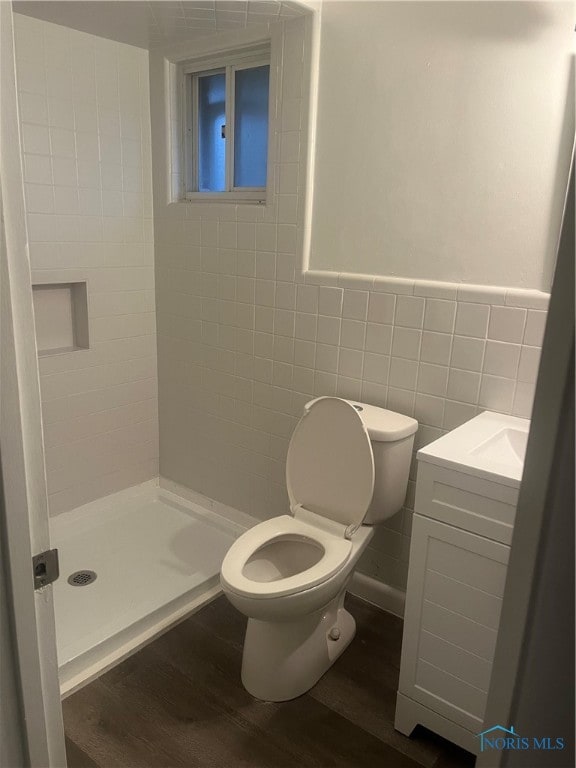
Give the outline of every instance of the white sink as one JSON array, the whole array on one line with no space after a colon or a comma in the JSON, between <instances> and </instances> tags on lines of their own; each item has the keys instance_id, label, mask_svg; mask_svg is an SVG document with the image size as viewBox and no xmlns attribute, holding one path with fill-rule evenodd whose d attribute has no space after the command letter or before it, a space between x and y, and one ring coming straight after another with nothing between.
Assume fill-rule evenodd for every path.
<instances>
[{"instance_id":1,"label":"white sink","mask_svg":"<svg viewBox=\"0 0 576 768\"><path fill-rule=\"evenodd\" d=\"M526 449L528 433L514 428L503 428L496 434L491 437L471 451L471 455L482 457L488 462L497 463L502 465L506 465L513 469L523 467L524 460Z\"/></svg>"},{"instance_id":2,"label":"white sink","mask_svg":"<svg viewBox=\"0 0 576 768\"><path fill-rule=\"evenodd\" d=\"M519 487L522 476L527 441L530 424L529 420L486 411L430 444L418 452L418 459L487 479L494 480L512 487Z\"/></svg>"}]
</instances>

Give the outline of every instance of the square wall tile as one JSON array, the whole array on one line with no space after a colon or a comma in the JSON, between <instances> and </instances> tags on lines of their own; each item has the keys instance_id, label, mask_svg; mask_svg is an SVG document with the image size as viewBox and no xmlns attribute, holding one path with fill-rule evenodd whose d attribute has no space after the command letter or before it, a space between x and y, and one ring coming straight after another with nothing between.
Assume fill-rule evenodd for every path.
<instances>
[{"instance_id":1,"label":"square wall tile","mask_svg":"<svg viewBox=\"0 0 576 768\"><path fill-rule=\"evenodd\" d=\"M387 396L386 408L393 411L407 416L414 417L415 397L415 392L410 390L401 389L389 386Z\"/></svg>"},{"instance_id":2,"label":"square wall tile","mask_svg":"<svg viewBox=\"0 0 576 768\"><path fill-rule=\"evenodd\" d=\"M396 301L395 324L400 326L414 328L422 328L424 319L425 299L420 297L406 296L398 296Z\"/></svg>"},{"instance_id":3,"label":"square wall tile","mask_svg":"<svg viewBox=\"0 0 576 768\"><path fill-rule=\"evenodd\" d=\"M419 359L422 332L415 329L395 326L393 331L392 354L395 357L401 357L413 360Z\"/></svg>"},{"instance_id":4,"label":"square wall tile","mask_svg":"<svg viewBox=\"0 0 576 768\"><path fill-rule=\"evenodd\" d=\"M520 345L488 340L486 346L483 367L483 372L488 374L510 378L516 378L520 356Z\"/></svg>"},{"instance_id":5,"label":"square wall tile","mask_svg":"<svg viewBox=\"0 0 576 768\"><path fill-rule=\"evenodd\" d=\"M361 384L361 394L360 398L363 402L375 405L381 407L386 407L388 388L384 385L373 382L369 382L364 378Z\"/></svg>"},{"instance_id":6,"label":"square wall tile","mask_svg":"<svg viewBox=\"0 0 576 768\"><path fill-rule=\"evenodd\" d=\"M236 281L236 297L237 301L252 304L254 303L255 295L255 282L253 278L243 277L238 277Z\"/></svg>"},{"instance_id":7,"label":"square wall tile","mask_svg":"<svg viewBox=\"0 0 576 768\"><path fill-rule=\"evenodd\" d=\"M438 427L443 427L444 405L445 402L443 398L424 394L416 393L414 405L414 417L421 423L429 426Z\"/></svg>"},{"instance_id":8,"label":"square wall tile","mask_svg":"<svg viewBox=\"0 0 576 768\"><path fill-rule=\"evenodd\" d=\"M42 156L30 154L24 154L24 182L43 184L51 184L53 180L51 158L48 156ZM76 183L76 175L74 171L74 183Z\"/></svg>"},{"instance_id":9,"label":"square wall tile","mask_svg":"<svg viewBox=\"0 0 576 768\"><path fill-rule=\"evenodd\" d=\"M510 412L513 404L513 399L515 387L515 380L487 375L482 375L479 398L479 405L487 409L505 413Z\"/></svg>"},{"instance_id":10,"label":"square wall tile","mask_svg":"<svg viewBox=\"0 0 576 768\"><path fill-rule=\"evenodd\" d=\"M281 133L280 152L280 163L297 163L300 158L300 131L290 131Z\"/></svg>"},{"instance_id":11,"label":"square wall tile","mask_svg":"<svg viewBox=\"0 0 576 768\"><path fill-rule=\"evenodd\" d=\"M275 306L280 309L294 310L296 299L296 285L292 283L282 282L277 282L276 285Z\"/></svg>"},{"instance_id":12,"label":"square wall tile","mask_svg":"<svg viewBox=\"0 0 576 768\"><path fill-rule=\"evenodd\" d=\"M298 366L294 366L293 377L293 387L296 392L306 393L307 395L311 395L314 391L314 373L313 369L306 368Z\"/></svg>"},{"instance_id":13,"label":"square wall tile","mask_svg":"<svg viewBox=\"0 0 576 768\"><path fill-rule=\"evenodd\" d=\"M255 301L257 305L273 307L275 302L275 282L271 280L256 279L255 284Z\"/></svg>"},{"instance_id":14,"label":"square wall tile","mask_svg":"<svg viewBox=\"0 0 576 768\"><path fill-rule=\"evenodd\" d=\"M368 322L366 329L365 347L366 351L389 355L391 350L393 327L394 326Z\"/></svg>"},{"instance_id":15,"label":"square wall tile","mask_svg":"<svg viewBox=\"0 0 576 768\"><path fill-rule=\"evenodd\" d=\"M315 369L330 373L335 373L338 368L338 356L339 350L337 346L321 344L317 344L316 348Z\"/></svg>"},{"instance_id":16,"label":"square wall tile","mask_svg":"<svg viewBox=\"0 0 576 768\"><path fill-rule=\"evenodd\" d=\"M237 222L237 249L251 251L255 249L255 224L250 222Z\"/></svg>"},{"instance_id":17,"label":"square wall tile","mask_svg":"<svg viewBox=\"0 0 576 768\"><path fill-rule=\"evenodd\" d=\"M273 327L274 311L271 307L263 306L254 306L254 324L255 330L266 332L273 332Z\"/></svg>"},{"instance_id":18,"label":"square wall tile","mask_svg":"<svg viewBox=\"0 0 576 768\"><path fill-rule=\"evenodd\" d=\"M458 401L471 404L477 404L481 378L481 374L476 372L456 369L451 369L449 373L447 391L447 397L452 400Z\"/></svg>"},{"instance_id":19,"label":"square wall tile","mask_svg":"<svg viewBox=\"0 0 576 768\"><path fill-rule=\"evenodd\" d=\"M390 387L411 390L415 390L418 376L418 362L395 357L391 357L390 372L388 383Z\"/></svg>"},{"instance_id":20,"label":"square wall tile","mask_svg":"<svg viewBox=\"0 0 576 768\"><path fill-rule=\"evenodd\" d=\"M248 277L255 277L255 254L253 251L239 250L237 253L237 271L238 275Z\"/></svg>"},{"instance_id":21,"label":"square wall tile","mask_svg":"<svg viewBox=\"0 0 576 768\"><path fill-rule=\"evenodd\" d=\"M482 339L486 338L490 311L490 307L486 305L462 302L459 301L456 314L455 333L458 335L478 338Z\"/></svg>"},{"instance_id":22,"label":"square wall tile","mask_svg":"<svg viewBox=\"0 0 576 768\"><path fill-rule=\"evenodd\" d=\"M319 294L318 287L314 285L308 285L300 284L297 286L296 307L299 312L312 313L316 314L318 312L319 300Z\"/></svg>"},{"instance_id":23,"label":"square wall tile","mask_svg":"<svg viewBox=\"0 0 576 768\"><path fill-rule=\"evenodd\" d=\"M541 353L541 347L535 347L523 346L521 349L519 366L518 371L518 378L519 382L526 382L535 383L538 375Z\"/></svg>"},{"instance_id":24,"label":"square wall tile","mask_svg":"<svg viewBox=\"0 0 576 768\"><path fill-rule=\"evenodd\" d=\"M363 378L367 381L384 385L388 384L390 361L390 357L366 352L364 356Z\"/></svg>"},{"instance_id":25,"label":"square wall tile","mask_svg":"<svg viewBox=\"0 0 576 768\"><path fill-rule=\"evenodd\" d=\"M341 323L340 344L344 347L359 349L363 349L364 347L366 331L366 323L354 320L343 319Z\"/></svg>"},{"instance_id":26,"label":"square wall tile","mask_svg":"<svg viewBox=\"0 0 576 768\"><path fill-rule=\"evenodd\" d=\"M316 315L297 312L295 322L295 335L297 339L309 341L315 341L317 336L317 323L318 319Z\"/></svg>"},{"instance_id":27,"label":"square wall tile","mask_svg":"<svg viewBox=\"0 0 576 768\"><path fill-rule=\"evenodd\" d=\"M272 280L276 275L276 255L272 252L257 252L255 258L255 273L257 278Z\"/></svg>"},{"instance_id":28,"label":"square wall tile","mask_svg":"<svg viewBox=\"0 0 576 768\"><path fill-rule=\"evenodd\" d=\"M314 396L336 396L337 378L335 374L319 371L315 371L314 376Z\"/></svg>"},{"instance_id":29,"label":"square wall tile","mask_svg":"<svg viewBox=\"0 0 576 768\"><path fill-rule=\"evenodd\" d=\"M505 307L497 306L491 308L490 319L488 330L488 338L499 341L521 343L523 338L527 312L525 309L510 307Z\"/></svg>"},{"instance_id":30,"label":"square wall tile","mask_svg":"<svg viewBox=\"0 0 576 768\"><path fill-rule=\"evenodd\" d=\"M43 94L39 94L23 92L19 94L20 118L24 123L35 123L41 125L46 125L48 121L47 103L46 98Z\"/></svg>"},{"instance_id":31,"label":"square wall tile","mask_svg":"<svg viewBox=\"0 0 576 768\"><path fill-rule=\"evenodd\" d=\"M263 358L255 357L254 360L254 380L264 383L271 383L272 379L272 360Z\"/></svg>"},{"instance_id":32,"label":"square wall tile","mask_svg":"<svg viewBox=\"0 0 576 768\"><path fill-rule=\"evenodd\" d=\"M531 418L535 391L535 383L518 381L516 385L512 410L512 415L529 419Z\"/></svg>"},{"instance_id":33,"label":"square wall tile","mask_svg":"<svg viewBox=\"0 0 576 768\"><path fill-rule=\"evenodd\" d=\"M422 335L422 339L420 353L420 361L443 365L449 365L452 346L452 334L434 332L425 330Z\"/></svg>"},{"instance_id":34,"label":"square wall tile","mask_svg":"<svg viewBox=\"0 0 576 768\"><path fill-rule=\"evenodd\" d=\"M338 397L340 397L351 400L361 400L362 396L362 381L359 379L355 379L339 375L338 374L337 381L336 393Z\"/></svg>"},{"instance_id":35,"label":"square wall tile","mask_svg":"<svg viewBox=\"0 0 576 768\"><path fill-rule=\"evenodd\" d=\"M287 254L297 254L297 249L298 235L297 226L280 224L278 227L277 238L277 247L278 253ZM288 261L287 257L283 257L282 261Z\"/></svg>"},{"instance_id":36,"label":"square wall tile","mask_svg":"<svg viewBox=\"0 0 576 768\"><path fill-rule=\"evenodd\" d=\"M274 325L275 334L292 338L295 334L295 312L288 310L279 309L275 310Z\"/></svg>"},{"instance_id":37,"label":"square wall tile","mask_svg":"<svg viewBox=\"0 0 576 768\"><path fill-rule=\"evenodd\" d=\"M547 318L547 312L536 310L528 310L524 334L523 343L532 346L542 346Z\"/></svg>"},{"instance_id":38,"label":"square wall tile","mask_svg":"<svg viewBox=\"0 0 576 768\"><path fill-rule=\"evenodd\" d=\"M466 370L481 371L482 367L486 342L482 339L473 338L465 336L454 336L452 345L451 362L452 367Z\"/></svg>"},{"instance_id":39,"label":"square wall tile","mask_svg":"<svg viewBox=\"0 0 576 768\"><path fill-rule=\"evenodd\" d=\"M371 292L369 297L368 318L370 322L387 324L391 325L394 321L394 317L396 302L396 296L393 294Z\"/></svg>"},{"instance_id":40,"label":"square wall tile","mask_svg":"<svg viewBox=\"0 0 576 768\"><path fill-rule=\"evenodd\" d=\"M338 375L354 379L361 379L362 375L364 354L361 350L345 349L341 349L339 354L338 367Z\"/></svg>"},{"instance_id":41,"label":"square wall tile","mask_svg":"<svg viewBox=\"0 0 576 768\"><path fill-rule=\"evenodd\" d=\"M51 155L56 156L67 157L72 158L76 157L75 135L73 131L68 129L56 127L50 127L50 135Z\"/></svg>"},{"instance_id":42,"label":"square wall tile","mask_svg":"<svg viewBox=\"0 0 576 768\"><path fill-rule=\"evenodd\" d=\"M255 332L254 337L254 354L259 357L272 358L273 350L273 340L274 338L272 334L260 332ZM204 343L214 344L214 340L209 340ZM218 324L205 324L208 325L214 325L218 328Z\"/></svg>"},{"instance_id":43,"label":"square wall tile","mask_svg":"<svg viewBox=\"0 0 576 768\"><path fill-rule=\"evenodd\" d=\"M294 339L289 337L285 337L275 334L273 346L273 357L275 361L292 364L294 361Z\"/></svg>"},{"instance_id":44,"label":"square wall tile","mask_svg":"<svg viewBox=\"0 0 576 768\"><path fill-rule=\"evenodd\" d=\"M368 292L345 289L343 299L342 314L343 318L366 321L368 303Z\"/></svg>"},{"instance_id":45,"label":"square wall tile","mask_svg":"<svg viewBox=\"0 0 576 768\"><path fill-rule=\"evenodd\" d=\"M53 188L48 185L30 184L26 182L25 186L26 208L29 213L44 213L48 214L54 212L54 203Z\"/></svg>"},{"instance_id":46,"label":"square wall tile","mask_svg":"<svg viewBox=\"0 0 576 768\"><path fill-rule=\"evenodd\" d=\"M303 367L314 368L315 363L316 347L315 343L310 341L296 339L294 342L294 364Z\"/></svg>"},{"instance_id":47,"label":"square wall tile","mask_svg":"<svg viewBox=\"0 0 576 768\"><path fill-rule=\"evenodd\" d=\"M255 236L255 247L257 251L275 252L277 244L277 228L276 224L268 223L259 223L256 225Z\"/></svg>"},{"instance_id":48,"label":"square wall tile","mask_svg":"<svg viewBox=\"0 0 576 768\"><path fill-rule=\"evenodd\" d=\"M22 137L23 149L25 153L45 155L50 155L50 144L48 127L34 124L22 124Z\"/></svg>"},{"instance_id":49,"label":"square wall tile","mask_svg":"<svg viewBox=\"0 0 576 768\"><path fill-rule=\"evenodd\" d=\"M455 301L448 301L437 299L426 299L426 305L424 321L424 328L427 330L446 333L452 333L454 329L454 325L457 305Z\"/></svg>"},{"instance_id":50,"label":"square wall tile","mask_svg":"<svg viewBox=\"0 0 576 768\"><path fill-rule=\"evenodd\" d=\"M291 388L293 379L293 365L280 361L275 361L273 367L273 382L274 386L278 387Z\"/></svg>"},{"instance_id":51,"label":"square wall tile","mask_svg":"<svg viewBox=\"0 0 576 768\"><path fill-rule=\"evenodd\" d=\"M449 368L442 366L421 362L419 366L417 388L418 392L443 397L446 395Z\"/></svg>"},{"instance_id":52,"label":"square wall tile","mask_svg":"<svg viewBox=\"0 0 576 768\"><path fill-rule=\"evenodd\" d=\"M319 291L319 299L318 310L320 314L330 316L341 316L342 312L343 294L343 289L336 287L320 286Z\"/></svg>"},{"instance_id":53,"label":"square wall tile","mask_svg":"<svg viewBox=\"0 0 576 768\"><path fill-rule=\"evenodd\" d=\"M337 345L340 343L340 333L341 321L339 317L334 317L318 315L317 336L318 342Z\"/></svg>"}]
</instances>

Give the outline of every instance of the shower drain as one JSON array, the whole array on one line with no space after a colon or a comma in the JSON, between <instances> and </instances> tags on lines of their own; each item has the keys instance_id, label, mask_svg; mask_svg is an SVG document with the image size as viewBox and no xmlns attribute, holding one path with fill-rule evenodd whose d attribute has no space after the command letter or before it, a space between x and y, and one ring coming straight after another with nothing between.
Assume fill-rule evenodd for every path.
<instances>
[{"instance_id":1,"label":"shower drain","mask_svg":"<svg viewBox=\"0 0 576 768\"><path fill-rule=\"evenodd\" d=\"M95 581L98 575L93 571L89 570L82 570L73 573L69 576L68 581L69 584L80 587L85 586Z\"/></svg>"}]
</instances>

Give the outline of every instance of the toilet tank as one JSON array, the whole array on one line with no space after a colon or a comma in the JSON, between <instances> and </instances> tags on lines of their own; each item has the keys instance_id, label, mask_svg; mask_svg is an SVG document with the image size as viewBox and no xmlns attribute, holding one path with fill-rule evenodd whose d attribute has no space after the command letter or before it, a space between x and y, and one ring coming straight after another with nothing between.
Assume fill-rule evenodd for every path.
<instances>
[{"instance_id":1,"label":"toilet tank","mask_svg":"<svg viewBox=\"0 0 576 768\"><path fill-rule=\"evenodd\" d=\"M347 400L358 412L367 430L371 440L374 459L375 473L374 491L371 503L363 522L370 525L375 525L397 513L401 508L405 500L415 434L419 423L413 418L379 407L350 400ZM306 411L315 400L305 404Z\"/></svg>"}]
</instances>

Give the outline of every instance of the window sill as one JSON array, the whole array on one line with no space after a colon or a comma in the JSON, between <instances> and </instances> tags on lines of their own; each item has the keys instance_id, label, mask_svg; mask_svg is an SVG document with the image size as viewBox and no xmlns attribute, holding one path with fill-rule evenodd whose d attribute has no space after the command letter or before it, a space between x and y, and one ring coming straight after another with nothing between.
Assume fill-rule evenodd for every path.
<instances>
[{"instance_id":1,"label":"window sill","mask_svg":"<svg viewBox=\"0 0 576 768\"><path fill-rule=\"evenodd\" d=\"M232 192L212 193L194 192L186 194L179 202L190 203L203 203L218 204L223 203L261 205L265 206L267 202L266 190L260 192L251 191L247 192Z\"/></svg>"}]
</instances>

